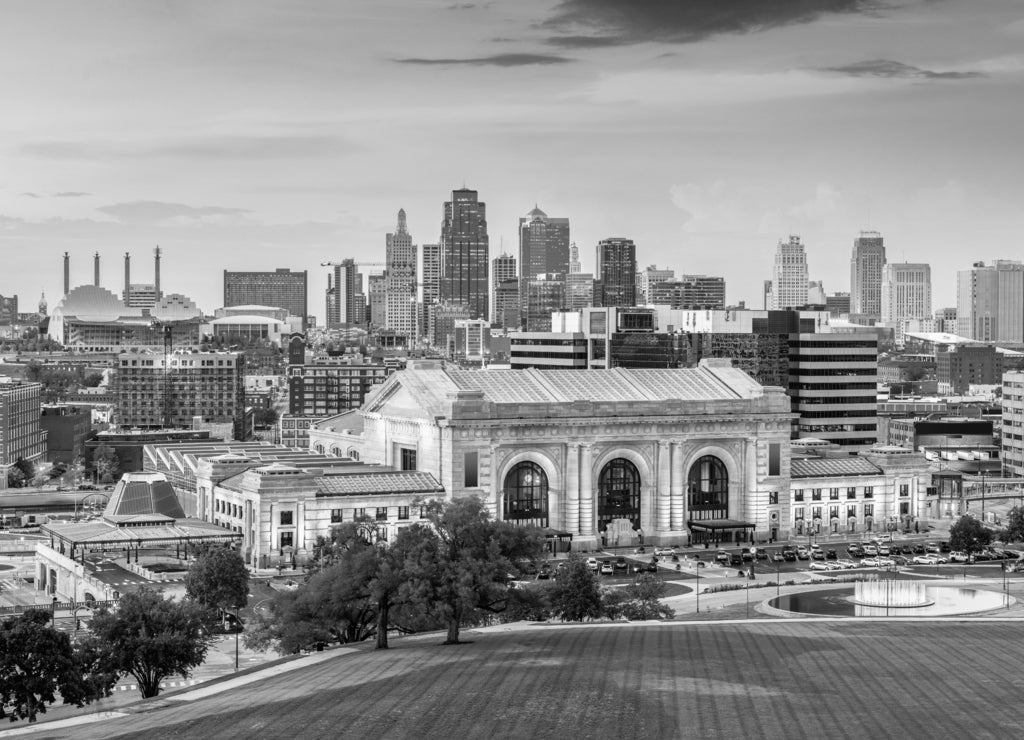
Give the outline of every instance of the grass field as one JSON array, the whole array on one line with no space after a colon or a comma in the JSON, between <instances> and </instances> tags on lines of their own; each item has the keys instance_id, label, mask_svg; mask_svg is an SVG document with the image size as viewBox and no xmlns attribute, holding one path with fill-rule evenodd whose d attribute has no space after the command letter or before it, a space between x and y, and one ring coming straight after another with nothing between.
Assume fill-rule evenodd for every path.
<instances>
[{"instance_id":1,"label":"grass field","mask_svg":"<svg viewBox=\"0 0 1024 740\"><path fill-rule=\"evenodd\" d=\"M460 740L479 738L851 738L1005 738L1019 736L1022 717L1020 664L1024 658L1023 623L946 622L910 623L872 622L816 623L789 621L784 623L627 625L564 628L540 626L519 630L466 633L472 644L442 647L437 636L397 639L390 651L365 650L186 704L163 699L137 705L132 716L74 728L65 734L34 733L31 737L118 738L442 738Z\"/></svg>"}]
</instances>

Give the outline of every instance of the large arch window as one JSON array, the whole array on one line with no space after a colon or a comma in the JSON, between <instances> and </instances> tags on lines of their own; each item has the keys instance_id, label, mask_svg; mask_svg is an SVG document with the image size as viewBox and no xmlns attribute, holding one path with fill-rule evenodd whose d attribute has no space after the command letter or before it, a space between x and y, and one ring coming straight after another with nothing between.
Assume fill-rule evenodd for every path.
<instances>
[{"instance_id":1,"label":"large arch window","mask_svg":"<svg viewBox=\"0 0 1024 740\"><path fill-rule=\"evenodd\" d=\"M632 462L623 458L617 458L607 463L602 470L599 477L598 508L598 531L605 531L609 523L614 519L629 519L635 529L640 529L641 497L641 481L639 472Z\"/></svg>"},{"instance_id":2,"label":"large arch window","mask_svg":"<svg viewBox=\"0 0 1024 740\"><path fill-rule=\"evenodd\" d=\"M531 524L542 527L548 527L548 479L543 469L536 462L524 461L515 465L505 477L504 490L503 520L519 524Z\"/></svg>"},{"instance_id":3,"label":"large arch window","mask_svg":"<svg viewBox=\"0 0 1024 740\"><path fill-rule=\"evenodd\" d=\"M717 457L707 455L698 459L688 471L688 504L691 520L720 519L728 518L728 487L729 483L726 465Z\"/></svg>"}]
</instances>

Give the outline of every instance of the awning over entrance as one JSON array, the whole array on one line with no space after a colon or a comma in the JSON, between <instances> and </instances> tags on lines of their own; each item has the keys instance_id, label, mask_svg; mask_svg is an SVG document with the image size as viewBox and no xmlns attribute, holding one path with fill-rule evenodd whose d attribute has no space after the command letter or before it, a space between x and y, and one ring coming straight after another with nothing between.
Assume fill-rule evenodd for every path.
<instances>
[{"instance_id":1,"label":"awning over entrance","mask_svg":"<svg viewBox=\"0 0 1024 740\"><path fill-rule=\"evenodd\" d=\"M560 539L558 540L567 539L572 540L573 536L570 532L552 529L553 528L545 528L541 530L544 533L545 539Z\"/></svg>"},{"instance_id":2,"label":"awning over entrance","mask_svg":"<svg viewBox=\"0 0 1024 740\"><path fill-rule=\"evenodd\" d=\"M708 519L710 520L687 521L688 527L692 530L710 532L715 532L724 530L747 529L756 529L756 524L739 520L725 519Z\"/></svg>"}]
</instances>

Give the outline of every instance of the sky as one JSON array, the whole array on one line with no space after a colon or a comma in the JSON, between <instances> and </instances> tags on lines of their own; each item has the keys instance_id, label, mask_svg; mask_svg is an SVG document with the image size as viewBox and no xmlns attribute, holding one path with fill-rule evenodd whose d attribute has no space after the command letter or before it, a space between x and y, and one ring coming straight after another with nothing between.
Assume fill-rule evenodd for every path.
<instances>
[{"instance_id":1,"label":"sky","mask_svg":"<svg viewBox=\"0 0 1024 740\"><path fill-rule=\"evenodd\" d=\"M457 187L474 188L487 205L491 253L517 252L517 219L537 204L551 216L568 217L586 271L593 268L597 240L617 235L635 239L639 263L726 277L729 302L758 307L778 240L798 233L807 246L810 276L831 292L848 290L851 243L862 229L882 232L890 260L931 263L935 308L955 305L955 272L978 260L1024 258L1024 5L1017 0L443 0L151 0L11 0L4 2L0 40L0 295L18 294L22 312L33 308L44 291L52 309L62 294L62 254L71 253L72 286L92 282L92 253L101 252L103 286L121 293L124 252L132 253L133 282L152 282L152 248L162 247L162 288L190 296L207 313L221 305L223 269L309 269L311 314L322 316L329 260L383 261L385 236L404 207L415 243L438 242L444 202Z\"/></svg>"}]
</instances>

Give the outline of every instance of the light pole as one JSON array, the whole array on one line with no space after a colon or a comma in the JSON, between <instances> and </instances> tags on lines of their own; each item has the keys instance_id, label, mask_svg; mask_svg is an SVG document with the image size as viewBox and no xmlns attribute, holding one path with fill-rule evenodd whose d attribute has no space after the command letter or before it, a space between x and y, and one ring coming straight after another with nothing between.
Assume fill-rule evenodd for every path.
<instances>
[{"instance_id":1,"label":"light pole","mask_svg":"<svg viewBox=\"0 0 1024 740\"><path fill-rule=\"evenodd\" d=\"M697 585L696 583L696 611L699 615L700 611L699 605L700 587L700 566L702 562L698 555L696 560L696 564L695 568Z\"/></svg>"},{"instance_id":2,"label":"light pole","mask_svg":"<svg viewBox=\"0 0 1024 740\"><path fill-rule=\"evenodd\" d=\"M236 606L235 619L235 672L238 672L239 662L239 640L238 636L241 626L239 618L239 608Z\"/></svg>"},{"instance_id":3,"label":"light pole","mask_svg":"<svg viewBox=\"0 0 1024 740\"><path fill-rule=\"evenodd\" d=\"M751 585L749 582L755 580L754 570L756 562L756 556L757 550L756 546L750 548L751 560L750 574L748 583L746 585L746 618L749 619L749 593Z\"/></svg>"}]
</instances>

